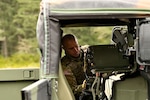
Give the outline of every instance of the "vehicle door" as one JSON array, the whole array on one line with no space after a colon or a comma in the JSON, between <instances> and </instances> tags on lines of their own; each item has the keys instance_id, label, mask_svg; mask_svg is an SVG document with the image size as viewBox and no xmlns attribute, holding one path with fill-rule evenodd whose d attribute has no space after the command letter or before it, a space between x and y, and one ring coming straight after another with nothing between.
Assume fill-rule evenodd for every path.
<instances>
[{"instance_id":1,"label":"vehicle door","mask_svg":"<svg viewBox=\"0 0 150 100\"><path fill-rule=\"evenodd\" d=\"M142 76L147 80L148 84L148 100L150 99L150 38L149 40L150 34L150 20L148 19L143 19L145 20L140 20L138 23L137 30L136 43L137 41L136 46L136 58L137 62L140 66L140 71Z\"/></svg>"},{"instance_id":2,"label":"vehicle door","mask_svg":"<svg viewBox=\"0 0 150 100\"><path fill-rule=\"evenodd\" d=\"M60 60L61 50L60 41L61 43L61 32L60 28L59 21L53 17L49 17L50 13L49 8L50 10L49 4L45 3L44 6L44 8L42 12L40 12L37 23L37 38L41 54L41 58L40 63L41 61L40 70L40 80L26 87L21 90L22 96L22 100L75 100L74 97L74 96L68 84L61 68Z\"/></svg>"}]
</instances>

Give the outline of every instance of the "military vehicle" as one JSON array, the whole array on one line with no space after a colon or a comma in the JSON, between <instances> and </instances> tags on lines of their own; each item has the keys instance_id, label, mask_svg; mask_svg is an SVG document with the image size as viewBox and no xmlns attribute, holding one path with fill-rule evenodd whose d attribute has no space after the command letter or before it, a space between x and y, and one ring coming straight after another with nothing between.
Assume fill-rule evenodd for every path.
<instances>
[{"instance_id":1,"label":"military vehicle","mask_svg":"<svg viewBox=\"0 0 150 100\"><path fill-rule=\"evenodd\" d=\"M149 37L150 29L150 1L146 0L124 0L126 1L118 0L49 0L51 1L45 0L43 3L43 10L40 12L37 24L37 37L41 54L41 63L40 69L28 69L0 70L1 74L6 77L0 78L0 88L5 87L1 91L1 95L4 93L10 95L11 99L16 100L22 99L23 100L76 100L65 77L62 70L60 61L61 57L61 38L63 34L61 30L64 28L66 29L70 27L107 27L109 26L114 27L111 32L112 36L110 39L114 43L106 44L96 43L99 45L90 45L86 53L85 61L88 63L89 68L93 71L106 74L106 77L92 77L93 81L87 81L92 85L89 85L88 91L90 91L92 96L92 100L150 100L150 73L149 75L150 67L149 69L150 61L150 41ZM6 100L6 95L4 97L0 96L4 100ZM19 75L12 76L14 73ZM5 76L9 73L9 77ZM11 90L15 92L10 93ZM14 86L14 89L10 89ZM15 94L16 90L18 92Z\"/></svg>"}]
</instances>

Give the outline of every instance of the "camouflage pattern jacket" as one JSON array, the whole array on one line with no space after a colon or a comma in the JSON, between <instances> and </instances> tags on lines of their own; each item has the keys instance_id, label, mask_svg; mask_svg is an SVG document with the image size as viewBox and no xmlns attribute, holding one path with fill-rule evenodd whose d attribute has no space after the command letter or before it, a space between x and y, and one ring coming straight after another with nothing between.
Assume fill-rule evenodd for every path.
<instances>
[{"instance_id":1,"label":"camouflage pattern jacket","mask_svg":"<svg viewBox=\"0 0 150 100\"><path fill-rule=\"evenodd\" d=\"M61 60L63 70L67 80L68 80L68 82L70 86L73 91L74 95L75 94L82 91L84 88L83 89L82 84L86 77L85 75L84 68L84 54L85 48L84 45L81 49L80 56L78 58L74 58L68 55L65 55Z\"/></svg>"}]
</instances>

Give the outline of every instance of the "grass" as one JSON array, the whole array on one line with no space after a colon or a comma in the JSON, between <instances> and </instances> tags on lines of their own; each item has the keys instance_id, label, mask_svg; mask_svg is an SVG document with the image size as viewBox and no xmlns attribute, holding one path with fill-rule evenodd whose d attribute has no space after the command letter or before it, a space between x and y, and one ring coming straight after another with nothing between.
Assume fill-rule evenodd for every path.
<instances>
[{"instance_id":1,"label":"grass","mask_svg":"<svg viewBox=\"0 0 150 100\"><path fill-rule=\"evenodd\" d=\"M28 54L22 53L18 53L11 56L12 57L7 57L5 58L1 56L0 57L0 68L19 68L34 67L39 67L40 65L40 56L37 54Z\"/></svg>"}]
</instances>

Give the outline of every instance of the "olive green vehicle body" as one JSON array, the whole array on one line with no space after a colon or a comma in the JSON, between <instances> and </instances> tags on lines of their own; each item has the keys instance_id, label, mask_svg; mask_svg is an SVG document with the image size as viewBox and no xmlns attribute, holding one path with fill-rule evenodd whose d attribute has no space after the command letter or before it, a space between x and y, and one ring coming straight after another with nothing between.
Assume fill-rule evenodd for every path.
<instances>
[{"instance_id":1,"label":"olive green vehicle body","mask_svg":"<svg viewBox=\"0 0 150 100\"><path fill-rule=\"evenodd\" d=\"M97 54L104 54L106 60L100 64L99 59L94 58L95 62L97 62L99 66L94 67L98 72L105 73L109 72L122 73L129 73L124 79L117 81L113 83L112 92L112 96L111 100L150 100L150 80L149 76L150 54L150 41L148 38L148 33L150 32L148 28L150 25L145 23L149 23L150 11L150 1L146 0L128 0L124 1L120 0L49 0L45 0L43 5L43 11L40 12L39 17L37 24L37 37L39 45L41 52L41 64L40 69L10 69L0 70L0 89L0 100L75 100L74 96L63 73L60 62L61 52L61 40L62 34L60 29L70 27L86 27L90 26L94 27L101 26L117 26L116 30L112 30L112 36L119 36L114 32L121 29L121 26L126 26L127 39L126 43L127 47L123 50L129 53L122 53L126 56L130 56L129 67L123 65L129 64L121 60L119 63L113 62L116 56L118 57L118 54L111 51L107 50L98 51ZM118 38L119 43L122 43L122 36ZM106 62L111 62L111 66ZM104 66L99 65L104 63ZM108 44L108 48L109 46L112 44ZM99 56L96 57L99 58Z\"/></svg>"}]
</instances>

